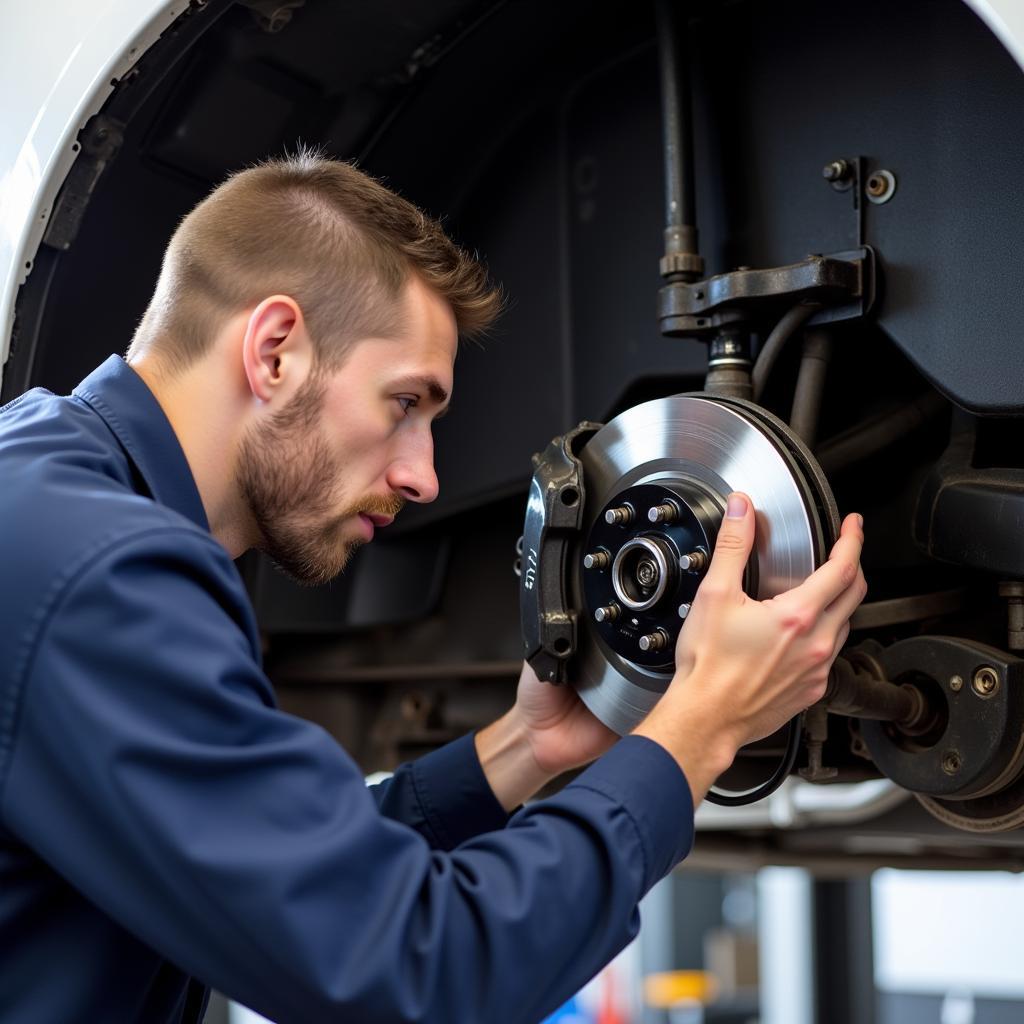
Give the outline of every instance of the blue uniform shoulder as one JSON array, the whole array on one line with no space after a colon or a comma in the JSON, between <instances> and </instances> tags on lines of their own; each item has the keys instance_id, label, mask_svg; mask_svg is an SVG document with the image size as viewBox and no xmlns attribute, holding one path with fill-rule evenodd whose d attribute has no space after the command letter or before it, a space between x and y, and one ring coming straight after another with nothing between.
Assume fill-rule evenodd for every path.
<instances>
[{"instance_id":1,"label":"blue uniform shoulder","mask_svg":"<svg viewBox=\"0 0 1024 1024\"><path fill-rule=\"evenodd\" d=\"M151 498L133 462L104 420L83 400L75 396L61 397L37 388L0 410L0 541L0 560L6 584L0 591L0 646L12 653L22 644L71 572L94 554L144 534L172 530L199 565L204 563L230 585L238 581L227 555L211 536L186 517Z\"/></svg>"}]
</instances>

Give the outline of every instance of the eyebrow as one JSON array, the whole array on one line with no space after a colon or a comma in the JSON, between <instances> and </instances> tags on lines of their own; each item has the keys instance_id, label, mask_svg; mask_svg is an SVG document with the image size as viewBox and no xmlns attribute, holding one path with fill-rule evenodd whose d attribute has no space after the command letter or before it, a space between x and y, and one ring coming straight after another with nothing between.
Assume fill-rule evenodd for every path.
<instances>
[{"instance_id":1,"label":"eyebrow","mask_svg":"<svg viewBox=\"0 0 1024 1024\"><path fill-rule=\"evenodd\" d=\"M449 396L447 392L435 376L428 375L415 375L404 377L392 382L392 388L408 388L422 391L427 393L434 404L441 405L445 403ZM434 419L438 419L447 414L449 407L445 407Z\"/></svg>"}]
</instances>

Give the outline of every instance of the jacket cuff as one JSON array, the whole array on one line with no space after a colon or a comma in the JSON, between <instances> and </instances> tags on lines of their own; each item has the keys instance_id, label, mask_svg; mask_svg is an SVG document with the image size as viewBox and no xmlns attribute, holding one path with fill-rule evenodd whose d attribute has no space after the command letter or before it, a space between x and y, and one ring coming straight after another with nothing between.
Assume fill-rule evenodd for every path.
<instances>
[{"instance_id":1,"label":"jacket cuff","mask_svg":"<svg viewBox=\"0 0 1024 1024\"><path fill-rule=\"evenodd\" d=\"M678 763L662 746L646 737L632 735L623 738L609 751L577 777L569 787L580 786L600 792L619 803L633 821L639 834L644 854L645 891L664 876L691 851L694 837L694 809L690 787Z\"/></svg>"},{"instance_id":2,"label":"jacket cuff","mask_svg":"<svg viewBox=\"0 0 1024 1024\"><path fill-rule=\"evenodd\" d=\"M473 734L468 734L416 760L412 767L414 789L426 820L442 849L450 850L476 835L503 829L510 818L496 798L486 778L477 755Z\"/></svg>"}]
</instances>

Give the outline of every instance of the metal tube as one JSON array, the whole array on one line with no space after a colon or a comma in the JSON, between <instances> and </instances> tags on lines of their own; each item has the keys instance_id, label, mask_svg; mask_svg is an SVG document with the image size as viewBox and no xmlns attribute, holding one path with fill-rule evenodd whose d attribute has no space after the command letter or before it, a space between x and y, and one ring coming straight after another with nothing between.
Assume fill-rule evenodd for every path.
<instances>
[{"instance_id":1,"label":"metal tube","mask_svg":"<svg viewBox=\"0 0 1024 1024\"><path fill-rule=\"evenodd\" d=\"M775 363L784 346L792 336L820 307L816 304L798 303L784 314L773 329L762 347L753 370L753 401L760 401L768 378Z\"/></svg>"},{"instance_id":2,"label":"metal tube","mask_svg":"<svg viewBox=\"0 0 1024 1024\"><path fill-rule=\"evenodd\" d=\"M703 261L699 258L696 216L691 98L688 68L688 38L686 32L687 12L672 0L655 0L662 115L665 183L665 255L661 263L661 274L666 277L696 280L703 272Z\"/></svg>"},{"instance_id":3,"label":"metal tube","mask_svg":"<svg viewBox=\"0 0 1024 1024\"><path fill-rule=\"evenodd\" d=\"M894 722L913 727L924 714L923 698L913 687L898 685L856 670L848 659L837 658L830 673L826 691L822 701L830 713L859 718Z\"/></svg>"},{"instance_id":4,"label":"metal tube","mask_svg":"<svg viewBox=\"0 0 1024 1024\"><path fill-rule=\"evenodd\" d=\"M831 358L832 338L823 331L811 330L806 333L803 343L802 359L798 376L791 413L790 426L809 448L813 448L817 435L828 365Z\"/></svg>"},{"instance_id":5,"label":"metal tube","mask_svg":"<svg viewBox=\"0 0 1024 1024\"><path fill-rule=\"evenodd\" d=\"M831 475L882 450L894 440L916 429L949 408L948 402L936 393L930 392L915 401L883 414L837 436L822 444L815 455L826 475Z\"/></svg>"}]
</instances>

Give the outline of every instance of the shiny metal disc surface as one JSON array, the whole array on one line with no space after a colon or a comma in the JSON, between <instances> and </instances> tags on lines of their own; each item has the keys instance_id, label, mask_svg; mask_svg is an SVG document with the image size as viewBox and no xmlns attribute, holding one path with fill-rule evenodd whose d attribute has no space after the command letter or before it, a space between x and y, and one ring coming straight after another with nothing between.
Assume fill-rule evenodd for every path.
<instances>
[{"instance_id":1,"label":"shiny metal disc surface","mask_svg":"<svg viewBox=\"0 0 1024 1024\"><path fill-rule=\"evenodd\" d=\"M816 568L816 525L806 497L807 491L778 443L740 409L721 404L708 397L681 395L648 402L631 408L604 426L581 451L586 493L584 532L589 528L602 508L619 492L632 485L662 481L695 480L719 498L723 509L727 493L738 489L751 496L757 515L756 548L758 599L769 598L802 582ZM600 639L586 614L581 614L577 688L585 704L601 721L622 735L631 730L655 704L671 680L667 674L645 669L611 651ZM571 561L570 581L575 607L581 607L580 557Z\"/></svg>"}]
</instances>

